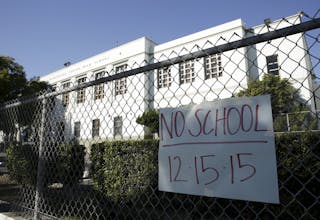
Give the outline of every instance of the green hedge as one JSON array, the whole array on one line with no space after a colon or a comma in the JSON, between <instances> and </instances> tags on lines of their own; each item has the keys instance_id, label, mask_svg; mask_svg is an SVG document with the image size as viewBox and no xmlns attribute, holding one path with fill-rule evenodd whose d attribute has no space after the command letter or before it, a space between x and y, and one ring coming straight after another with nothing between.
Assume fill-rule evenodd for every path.
<instances>
[{"instance_id":1,"label":"green hedge","mask_svg":"<svg viewBox=\"0 0 320 220\"><path fill-rule=\"evenodd\" d=\"M49 144L44 147L44 152L41 163L42 167L41 179L44 186L54 183L61 183L65 185L69 185L76 184L82 177L84 169L84 160L85 152L83 146L73 142L61 145ZM13 143L6 149L7 157L7 165L11 178L21 184L31 185L35 186L37 182L37 172L39 159L37 146L28 144L22 145L18 143Z\"/></svg>"},{"instance_id":2,"label":"green hedge","mask_svg":"<svg viewBox=\"0 0 320 220\"><path fill-rule=\"evenodd\" d=\"M216 198L192 197L185 195L167 193L163 194L157 191L157 151L159 142L156 140L140 140L138 141L118 141L101 143L92 147L92 151L91 158L93 162L91 173L93 178L95 189L114 202L122 201L126 202L136 198L143 201L144 206L152 208L157 204L151 204L154 200L160 202L165 207L169 201L172 206L180 206L182 202L187 207L192 207L197 203L197 210L202 210L207 213L210 211L216 216L223 215L223 212L219 213L219 210L215 210L215 206L208 209L209 205L218 202L219 204L230 203L230 201ZM320 193L317 180L320 170L320 164L319 160L320 152L320 146L319 135L316 133L305 133L295 133L276 135L275 139L278 165L278 172L280 196L281 205L264 204L252 202L248 203L255 212L261 212L262 207L266 206L269 211L265 211L258 216L268 216L268 213L286 218L286 213L291 213L295 216L300 217L306 214L305 208L317 203L316 196ZM231 203L240 210L245 208L248 204L243 201L235 201ZM251 218L257 218L256 214L248 210L243 210L241 215ZM310 216L319 216L319 210L311 207L309 212ZM239 211L231 209L227 211L228 216L238 216ZM192 198L190 205L187 198ZM191 213L196 216L198 213Z\"/></svg>"},{"instance_id":3,"label":"green hedge","mask_svg":"<svg viewBox=\"0 0 320 220\"><path fill-rule=\"evenodd\" d=\"M34 185L36 184L37 171L38 161L38 153L36 147L32 145L22 145L18 143L13 143L6 148L7 159L7 166L10 176L10 178L21 184Z\"/></svg>"},{"instance_id":4,"label":"green hedge","mask_svg":"<svg viewBox=\"0 0 320 220\"><path fill-rule=\"evenodd\" d=\"M95 189L101 192L112 201L120 201L124 202L135 198L143 192L154 183L157 178L157 155L159 143L157 140L132 140L128 141L115 141L98 144L92 146L91 158L92 162L91 173L93 180Z\"/></svg>"},{"instance_id":5,"label":"green hedge","mask_svg":"<svg viewBox=\"0 0 320 220\"><path fill-rule=\"evenodd\" d=\"M292 175L296 178L299 178L302 182L308 180L311 176L315 174L319 171L320 167L320 163L319 159L320 155L320 137L318 133L306 132L302 133L293 133L277 134L275 138L277 154L277 159L279 164L278 169L278 175L281 177L287 177L288 175Z\"/></svg>"}]
</instances>

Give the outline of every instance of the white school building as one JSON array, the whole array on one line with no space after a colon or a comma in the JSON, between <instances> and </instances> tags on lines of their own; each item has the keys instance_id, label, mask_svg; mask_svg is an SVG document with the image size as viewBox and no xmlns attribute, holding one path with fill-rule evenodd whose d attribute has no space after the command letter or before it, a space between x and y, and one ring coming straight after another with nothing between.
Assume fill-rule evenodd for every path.
<instances>
[{"instance_id":1,"label":"white school building","mask_svg":"<svg viewBox=\"0 0 320 220\"><path fill-rule=\"evenodd\" d=\"M249 47L244 47L176 64L160 69L123 78L61 95L57 98L52 116L55 129L64 139L76 138L81 141L104 140L118 138L143 138L144 132L144 127L136 123L136 118L149 108L174 107L218 99L227 98L246 88L249 80L261 78L265 74L276 74L283 78L287 78L299 91L302 98L313 108L312 92L313 90L312 69L305 38L303 33L299 33L267 42L260 43ZM67 66L41 77L40 81L45 81L54 86L59 91L90 81L147 65L151 63L155 63L245 38L293 25L301 22L301 15L297 14L283 19L248 28L241 19L236 20L192 34L161 44L157 44L146 37L142 37L79 62Z\"/></svg>"}]
</instances>

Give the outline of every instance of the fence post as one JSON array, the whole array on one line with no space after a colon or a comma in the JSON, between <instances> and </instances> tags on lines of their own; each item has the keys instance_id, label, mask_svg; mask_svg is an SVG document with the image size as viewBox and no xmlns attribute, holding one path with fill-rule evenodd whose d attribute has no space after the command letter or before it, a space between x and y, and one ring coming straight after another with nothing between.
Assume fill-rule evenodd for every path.
<instances>
[{"instance_id":1,"label":"fence post","mask_svg":"<svg viewBox=\"0 0 320 220\"><path fill-rule=\"evenodd\" d=\"M47 102L45 96L42 101L41 121L40 127L39 142L38 162L37 169L37 177L36 190L35 201L34 214L34 218L32 219L36 220L39 219L39 212L40 194L43 182L42 179L43 171L42 173L43 163L43 153L44 138L45 132L46 112L46 106Z\"/></svg>"},{"instance_id":2,"label":"fence post","mask_svg":"<svg viewBox=\"0 0 320 220\"><path fill-rule=\"evenodd\" d=\"M286 113L287 129L287 131L290 132L291 130L290 124L289 113Z\"/></svg>"}]
</instances>

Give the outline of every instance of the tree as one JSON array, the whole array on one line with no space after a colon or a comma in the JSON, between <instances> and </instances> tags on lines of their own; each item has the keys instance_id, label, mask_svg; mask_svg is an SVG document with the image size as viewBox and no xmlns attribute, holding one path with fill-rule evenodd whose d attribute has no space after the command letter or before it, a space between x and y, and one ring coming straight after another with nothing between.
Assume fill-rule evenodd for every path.
<instances>
[{"instance_id":1,"label":"tree","mask_svg":"<svg viewBox=\"0 0 320 220\"><path fill-rule=\"evenodd\" d=\"M13 58L5 56L0 56L0 103L16 98L21 94L25 88L27 81L25 75L25 73L22 66L15 62Z\"/></svg>"},{"instance_id":2,"label":"tree","mask_svg":"<svg viewBox=\"0 0 320 220\"><path fill-rule=\"evenodd\" d=\"M20 100L24 100L28 97L35 95L41 91L49 88L50 87L47 83L36 80L27 80L25 74L24 68L19 64L13 58L6 56L0 56L0 104L3 104L5 102L16 99ZM0 112L0 128L6 135L11 137L15 136L18 141L21 131L21 127L30 127L30 125L34 119L35 115L36 115L35 108L38 104L39 100L34 99L26 103L16 106L8 108L2 108Z\"/></svg>"},{"instance_id":3,"label":"tree","mask_svg":"<svg viewBox=\"0 0 320 220\"><path fill-rule=\"evenodd\" d=\"M287 79L282 79L277 75L270 74L266 74L261 81L257 80L253 80L248 82L248 88L239 92L237 95L238 97L245 96L255 96L269 94L271 97L271 102L273 113L284 113L291 112L299 106L300 106L299 99L299 94L297 90L293 87Z\"/></svg>"},{"instance_id":4,"label":"tree","mask_svg":"<svg viewBox=\"0 0 320 220\"><path fill-rule=\"evenodd\" d=\"M152 133L159 133L159 113L157 110L153 109L148 109L150 110L145 111L142 115L137 118L136 121L137 123L146 127L147 127L149 132ZM145 138L150 138L151 136L147 134Z\"/></svg>"},{"instance_id":5,"label":"tree","mask_svg":"<svg viewBox=\"0 0 320 220\"><path fill-rule=\"evenodd\" d=\"M30 80L29 82L26 78L24 68L14 60L14 58L6 56L0 56L0 103L2 103L14 99L21 98L21 97L33 95L41 91L49 88L49 84L35 80Z\"/></svg>"},{"instance_id":6,"label":"tree","mask_svg":"<svg viewBox=\"0 0 320 220\"><path fill-rule=\"evenodd\" d=\"M256 80L248 82L248 88L239 92L239 93L235 95L239 97L244 96L254 96L270 94L271 98L271 103L273 115L274 123L274 131L286 131L290 129L292 131L310 130L316 128L316 121L312 115L308 113L309 110L300 96L298 90L292 86L288 79L281 79L279 75L267 74L263 76L262 80ZM308 112L306 113L300 113L302 112ZM288 121L290 122L288 125Z\"/></svg>"}]
</instances>

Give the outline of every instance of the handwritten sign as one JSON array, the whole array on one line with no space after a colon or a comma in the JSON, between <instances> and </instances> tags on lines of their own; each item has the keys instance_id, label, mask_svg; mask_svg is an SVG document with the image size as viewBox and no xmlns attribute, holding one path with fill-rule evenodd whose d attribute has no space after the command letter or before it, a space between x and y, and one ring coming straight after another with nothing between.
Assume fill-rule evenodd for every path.
<instances>
[{"instance_id":1,"label":"handwritten sign","mask_svg":"<svg viewBox=\"0 0 320 220\"><path fill-rule=\"evenodd\" d=\"M205 196L256 201L270 203L279 203L279 198L275 149L271 108L270 96L259 96L255 97L232 98L177 108L168 108L160 109L159 121L160 125L159 172L159 190L163 191Z\"/></svg>"}]
</instances>

